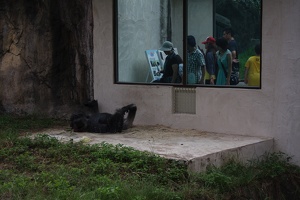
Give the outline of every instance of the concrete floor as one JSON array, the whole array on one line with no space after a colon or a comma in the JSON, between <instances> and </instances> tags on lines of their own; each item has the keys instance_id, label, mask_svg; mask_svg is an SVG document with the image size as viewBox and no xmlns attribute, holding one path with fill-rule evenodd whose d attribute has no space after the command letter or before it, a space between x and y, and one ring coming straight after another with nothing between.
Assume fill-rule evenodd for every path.
<instances>
[{"instance_id":1,"label":"concrete floor","mask_svg":"<svg viewBox=\"0 0 300 200\"><path fill-rule=\"evenodd\" d=\"M267 152L273 152L273 138L268 138L241 136L224 134L203 132L195 130L180 130L162 126L136 126L121 133L115 134L76 133L64 130L48 130L44 133L48 134L62 141L69 141L71 138L74 141L82 141L88 144L94 144L104 142L116 145L117 144L122 144L125 146L129 146L141 151L148 151L157 154L166 158L179 160L185 162L191 171L197 171L195 172L205 171L206 167L212 164L216 166L220 166L230 158L235 158L245 162L248 160L255 159Z\"/></svg>"}]
</instances>

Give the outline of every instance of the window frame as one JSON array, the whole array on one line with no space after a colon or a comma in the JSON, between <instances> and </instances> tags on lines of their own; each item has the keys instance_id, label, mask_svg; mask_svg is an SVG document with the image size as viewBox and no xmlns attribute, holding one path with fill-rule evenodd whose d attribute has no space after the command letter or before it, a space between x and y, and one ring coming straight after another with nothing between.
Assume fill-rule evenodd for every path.
<instances>
[{"instance_id":1,"label":"window frame","mask_svg":"<svg viewBox=\"0 0 300 200\"><path fill-rule=\"evenodd\" d=\"M183 4L182 10L183 16L183 27L182 31L183 37L182 39L183 43L183 51L182 55L183 63L183 71L184 71L182 79L182 83L178 84L174 83L167 83L133 82L123 82L118 80L119 75L118 56L118 43L119 45L118 36L118 0L113 0L113 50L114 56L113 54L114 59L113 63L114 69L114 76L113 80L114 84L125 85L132 85L161 86L173 86L178 87L195 88L199 87L210 88L226 88L249 89L262 89L262 53L261 53L260 76L260 86L258 87L243 86L227 85L216 85L194 84L187 84L186 65L187 67L187 40L186 40L188 33L188 0L182 0ZM261 11L260 16L260 37L261 51L262 49L262 30L263 8L263 0L260 0ZM212 0L213 2L213 35L216 35L216 25L215 21L216 5L216 0ZM240 81L244 81L242 78ZM244 67L243 65L239 67Z\"/></svg>"}]
</instances>

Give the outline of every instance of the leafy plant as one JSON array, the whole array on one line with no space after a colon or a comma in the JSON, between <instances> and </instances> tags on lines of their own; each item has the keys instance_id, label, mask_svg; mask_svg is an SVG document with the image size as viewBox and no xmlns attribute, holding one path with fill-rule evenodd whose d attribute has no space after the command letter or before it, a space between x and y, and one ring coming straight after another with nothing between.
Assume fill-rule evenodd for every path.
<instances>
[{"instance_id":1,"label":"leafy plant","mask_svg":"<svg viewBox=\"0 0 300 200\"><path fill-rule=\"evenodd\" d=\"M121 145L113 145L105 143L90 145L70 141L66 143L61 143L56 139L46 135L37 135L33 137L7 137L12 132L19 136L21 131L25 131L23 122L15 123L14 117L0 116L11 129L6 131L1 130L3 135L0 141L0 199L20 199L24 200L47 199L70 199L74 200L85 199L144 200L157 199L161 200L228 199L297 199L300 195L300 168L290 163L291 158L283 153L277 153L267 154L260 158L245 164L232 160L220 168L212 167L203 173L192 173L187 171L187 166L174 160L168 160L148 152L137 151L132 148ZM39 122L40 126L35 126L35 130L44 127L45 123ZM26 123L37 123L25 118Z\"/></svg>"}]
</instances>

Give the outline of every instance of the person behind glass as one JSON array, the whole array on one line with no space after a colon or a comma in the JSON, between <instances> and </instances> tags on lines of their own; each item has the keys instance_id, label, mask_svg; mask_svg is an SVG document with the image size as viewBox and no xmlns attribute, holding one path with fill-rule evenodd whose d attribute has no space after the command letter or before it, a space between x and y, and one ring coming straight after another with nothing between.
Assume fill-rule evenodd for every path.
<instances>
[{"instance_id":1,"label":"person behind glass","mask_svg":"<svg viewBox=\"0 0 300 200\"><path fill-rule=\"evenodd\" d=\"M190 84L202 84L204 83L205 67L205 61L204 56L201 52L197 47L195 38L191 35L190 35L188 36L187 37L187 83Z\"/></svg>"},{"instance_id":2,"label":"person behind glass","mask_svg":"<svg viewBox=\"0 0 300 200\"><path fill-rule=\"evenodd\" d=\"M234 30L233 32L232 28L225 28L223 32L223 36L228 42L228 49L231 51L232 55L232 72L235 73L239 78L239 68L238 51L238 45L234 37Z\"/></svg>"},{"instance_id":3,"label":"person behind glass","mask_svg":"<svg viewBox=\"0 0 300 200\"><path fill-rule=\"evenodd\" d=\"M216 83L216 85L230 85L230 77L232 69L232 56L231 51L226 47L228 47L228 43L226 39L223 37L216 40L216 43L218 51L216 53L217 57L218 71Z\"/></svg>"},{"instance_id":4,"label":"person behind glass","mask_svg":"<svg viewBox=\"0 0 300 200\"><path fill-rule=\"evenodd\" d=\"M160 50L164 51L164 52L167 56L165 60L164 67L162 71L160 72L164 74L163 75L161 79L157 82L166 83L181 83L181 78L179 75L179 65L183 63L182 59L179 55L174 52L173 44L169 41L165 41L161 47Z\"/></svg>"},{"instance_id":5,"label":"person behind glass","mask_svg":"<svg viewBox=\"0 0 300 200\"><path fill-rule=\"evenodd\" d=\"M204 41L201 43L205 45L206 52L205 55L206 66L205 77L205 84L209 84L214 85L215 83L216 75L218 71L217 71L216 52L217 51L215 42L216 42L215 38L212 37L212 36L208 36L205 41Z\"/></svg>"},{"instance_id":6,"label":"person behind glass","mask_svg":"<svg viewBox=\"0 0 300 200\"><path fill-rule=\"evenodd\" d=\"M260 66L261 48L260 44L257 44L254 49L256 54L255 56L251 56L247 61L245 65L245 81L244 79L245 84L248 84L248 86L260 86Z\"/></svg>"}]
</instances>

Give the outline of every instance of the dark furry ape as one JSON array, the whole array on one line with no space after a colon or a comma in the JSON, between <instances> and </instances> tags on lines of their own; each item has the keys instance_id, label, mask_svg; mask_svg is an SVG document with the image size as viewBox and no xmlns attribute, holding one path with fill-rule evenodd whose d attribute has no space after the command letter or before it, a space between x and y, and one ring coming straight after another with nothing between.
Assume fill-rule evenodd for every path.
<instances>
[{"instance_id":1,"label":"dark furry ape","mask_svg":"<svg viewBox=\"0 0 300 200\"><path fill-rule=\"evenodd\" d=\"M90 101L84 104L83 108L85 113L87 113L89 115L97 113L99 113L98 101L97 100L93 100L91 101Z\"/></svg>"},{"instance_id":2,"label":"dark furry ape","mask_svg":"<svg viewBox=\"0 0 300 200\"><path fill-rule=\"evenodd\" d=\"M70 119L71 123L70 125L74 132L83 132L106 133L111 133L122 132L122 130L125 130L131 127L132 127L133 122L136 114L137 109L136 105L132 104L130 104L128 105L116 110L117 111L113 114L107 113L97 113L90 115L88 115L84 113L73 114ZM126 112L127 113L127 117L125 119L125 117Z\"/></svg>"}]
</instances>

